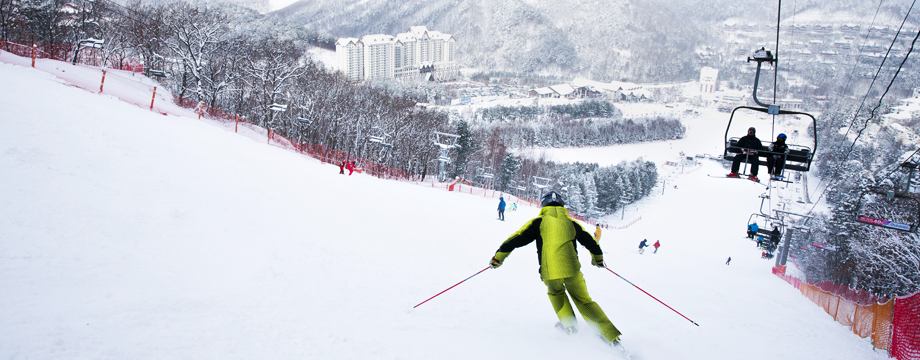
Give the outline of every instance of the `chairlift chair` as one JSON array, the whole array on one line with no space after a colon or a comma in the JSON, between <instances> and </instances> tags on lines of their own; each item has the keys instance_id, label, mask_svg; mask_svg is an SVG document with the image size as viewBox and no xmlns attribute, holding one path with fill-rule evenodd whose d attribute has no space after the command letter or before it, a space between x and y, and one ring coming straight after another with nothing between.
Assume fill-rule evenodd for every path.
<instances>
[{"instance_id":1,"label":"chairlift chair","mask_svg":"<svg viewBox=\"0 0 920 360\"><path fill-rule=\"evenodd\" d=\"M390 136L390 135L383 131L379 125L373 127L372 130L373 131L380 135L371 135L367 137L369 141L377 144L383 147L387 148L391 148L393 147L392 143L386 142L386 138Z\"/></svg>"},{"instance_id":2,"label":"chairlift chair","mask_svg":"<svg viewBox=\"0 0 920 360\"><path fill-rule=\"evenodd\" d=\"M307 125L309 125L313 122L312 121L306 118L302 117L298 117L296 120L300 123Z\"/></svg>"},{"instance_id":3,"label":"chairlift chair","mask_svg":"<svg viewBox=\"0 0 920 360\"><path fill-rule=\"evenodd\" d=\"M916 233L918 229L918 221L920 221L920 202L913 196L911 196L907 193L900 193L893 191L885 191L875 188L869 188L862 192L856 206L855 213L855 220L862 223L873 225L906 232ZM898 203L905 204L908 202L913 202L911 208L916 208L916 213L912 212L913 216L913 220L908 223L892 221L884 219L878 219L860 214L865 210L864 206L868 203L866 195L871 195L873 203L877 195L882 195L890 203Z\"/></svg>"},{"instance_id":4,"label":"chairlift chair","mask_svg":"<svg viewBox=\"0 0 920 360\"><path fill-rule=\"evenodd\" d=\"M757 98L757 90L762 62L774 63L775 59L770 51L762 49L755 51L753 58L748 58L748 62L755 60L757 64L753 93L753 100L762 107L738 106L732 112L725 133L723 159L727 161L732 161L738 156L756 156L759 165L766 165L766 157L776 155L786 156L783 171L788 170L806 172L810 170L814 154L817 148L817 125L815 117L808 113L785 110L781 110L779 105L770 105L760 102ZM739 110L747 110L772 115L789 116L805 116L812 119L813 141L812 147L787 143L788 153L779 153L766 150L757 150L757 155L747 155L742 153L743 149L737 146L740 137L729 137L731 126ZM762 141L767 149L772 145L772 141L766 142Z\"/></svg>"},{"instance_id":5,"label":"chairlift chair","mask_svg":"<svg viewBox=\"0 0 920 360\"><path fill-rule=\"evenodd\" d=\"M74 64L76 64L77 58L79 51L85 48L93 48L102 49L104 46L105 39L100 39L89 38L78 41L78 47L74 51L72 62Z\"/></svg>"},{"instance_id":6,"label":"chairlift chair","mask_svg":"<svg viewBox=\"0 0 920 360\"><path fill-rule=\"evenodd\" d=\"M156 77L165 78L167 77L167 74L162 70L157 70L151 69L150 71L149 69L149 74Z\"/></svg>"},{"instance_id":7,"label":"chairlift chair","mask_svg":"<svg viewBox=\"0 0 920 360\"><path fill-rule=\"evenodd\" d=\"M269 106L269 108L270 110L278 112L283 112L287 110L287 105L277 104L279 103L274 103Z\"/></svg>"},{"instance_id":8,"label":"chairlift chair","mask_svg":"<svg viewBox=\"0 0 920 360\"><path fill-rule=\"evenodd\" d=\"M760 236L769 237L773 227L775 226L778 227L781 232L785 232L785 225L781 219L771 217L767 215L760 213L752 213L749 217L747 225L749 226L752 224L757 223L762 221L762 225L758 223L758 234L755 236Z\"/></svg>"}]
</instances>

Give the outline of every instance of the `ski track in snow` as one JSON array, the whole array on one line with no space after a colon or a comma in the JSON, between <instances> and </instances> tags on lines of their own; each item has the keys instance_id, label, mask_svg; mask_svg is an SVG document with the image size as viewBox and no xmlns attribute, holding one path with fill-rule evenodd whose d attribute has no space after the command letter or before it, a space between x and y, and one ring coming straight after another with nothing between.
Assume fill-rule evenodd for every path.
<instances>
[{"instance_id":1,"label":"ski track in snow","mask_svg":"<svg viewBox=\"0 0 920 360\"><path fill-rule=\"evenodd\" d=\"M475 359L619 358L584 326L578 336L562 336L552 325L557 321L538 276L534 245L516 250L500 269L488 270L413 310L416 304L483 269L501 242L538 213L532 206L506 212L506 222L495 221L496 198L472 196L362 175L340 176L336 168L198 119L161 115L116 99L62 84L68 81L25 66L0 64L0 218L0 358L53 359ZM589 266L588 252L581 248L582 268L590 293L624 334L623 345L641 359L887 359L769 271L774 261L765 261L744 232L749 214L758 211L763 187L706 177L726 171L714 161L704 160L699 170L680 175L674 167L659 168L668 185L626 210L603 219L612 224L643 218L624 230L604 230L601 242L613 270L701 325L695 326L609 272ZM677 152L719 154L727 114L706 111L688 121L687 139L607 148L551 150L558 160L596 161L606 165L642 155L654 161L678 160ZM657 254L637 254L637 243L644 238L663 243ZM776 188L792 200L793 186Z\"/></svg>"}]
</instances>

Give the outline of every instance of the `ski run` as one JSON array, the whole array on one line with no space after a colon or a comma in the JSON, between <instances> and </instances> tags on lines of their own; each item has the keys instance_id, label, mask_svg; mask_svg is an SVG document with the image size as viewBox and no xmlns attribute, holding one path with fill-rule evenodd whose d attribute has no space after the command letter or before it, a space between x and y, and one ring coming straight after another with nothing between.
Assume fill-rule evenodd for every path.
<instances>
[{"instance_id":1,"label":"ski run","mask_svg":"<svg viewBox=\"0 0 920 360\"><path fill-rule=\"evenodd\" d=\"M444 187L378 179L364 174L340 175L338 167L267 144L264 138L189 116L162 115L118 100L129 87L98 94L68 84L98 81L97 72L41 59L33 70L4 52L0 58L0 267L0 359L622 359L580 320L580 333L570 337L554 329L556 318L540 280L534 247L519 248L497 269L490 269L417 308L412 306L487 266L499 244L537 214L539 209L522 204L495 222L498 199L446 191ZM686 139L605 148L544 150L558 161L613 163L642 156L657 163L663 183L647 198L603 219L613 227L642 218L623 230L605 229L601 241L608 267L697 323L698 327L609 272L589 265L588 251L578 251L589 293L623 333L622 342L635 359L887 359L886 354L852 333L770 271L773 261L763 260L754 243L744 237L748 217L759 210L765 188L741 181L723 181L705 176L727 172L718 162L702 159L693 167L662 166L686 154L718 153L727 115L702 108L699 116L686 119ZM802 206L800 183L773 183L772 202L794 212ZM636 251L642 239L662 243L658 253Z\"/></svg>"}]
</instances>

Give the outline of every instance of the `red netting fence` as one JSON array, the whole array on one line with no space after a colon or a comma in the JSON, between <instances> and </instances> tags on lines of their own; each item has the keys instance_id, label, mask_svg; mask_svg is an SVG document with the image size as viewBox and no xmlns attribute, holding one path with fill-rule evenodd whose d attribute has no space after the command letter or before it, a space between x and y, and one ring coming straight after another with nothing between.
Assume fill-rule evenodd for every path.
<instances>
[{"instance_id":1,"label":"red netting fence","mask_svg":"<svg viewBox=\"0 0 920 360\"><path fill-rule=\"evenodd\" d=\"M913 359L920 359L920 292L913 295L895 299L894 314L891 326L892 326L891 352L892 356L900 360Z\"/></svg>"},{"instance_id":2,"label":"red netting fence","mask_svg":"<svg viewBox=\"0 0 920 360\"><path fill-rule=\"evenodd\" d=\"M18 43L14 42L0 41L0 50L6 51L20 56L35 59L52 59L62 61L73 62L74 52L78 46L74 44L27 43ZM105 64L105 68L135 72L143 72L143 63L136 59L128 57L114 56L110 56L105 62L103 50L92 48L84 48L79 51L76 59L76 63L85 65L101 67Z\"/></svg>"}]
</instances>

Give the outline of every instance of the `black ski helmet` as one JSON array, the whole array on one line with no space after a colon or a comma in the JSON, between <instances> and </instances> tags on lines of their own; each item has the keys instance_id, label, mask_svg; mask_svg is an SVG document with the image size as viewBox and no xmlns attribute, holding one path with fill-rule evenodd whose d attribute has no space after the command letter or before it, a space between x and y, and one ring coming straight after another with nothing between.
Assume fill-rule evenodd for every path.
<instances>
[{"instance_id":1,"label":"black ski helmet","mask_svg":"<svg viewBox=\"0 0 920 360\"><path fill-rule=\"evenodd\" d=\"M541 207L554 206L564 206L564 201L562 195L554 191L550 191L542 196L541 203Z\"/></svg>"},{"instance_id":2,"label":"black ski helmet","mask_svg":"<svg viewBox=\"0 0 920 360\"><path fill-rule=\"evenodd\" d=\"M751 135L752 135L756 133L756 129L754 127L750 127L748 130L748 134Z\"/></svg>"}]
</instances>

